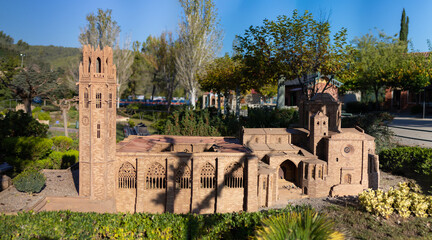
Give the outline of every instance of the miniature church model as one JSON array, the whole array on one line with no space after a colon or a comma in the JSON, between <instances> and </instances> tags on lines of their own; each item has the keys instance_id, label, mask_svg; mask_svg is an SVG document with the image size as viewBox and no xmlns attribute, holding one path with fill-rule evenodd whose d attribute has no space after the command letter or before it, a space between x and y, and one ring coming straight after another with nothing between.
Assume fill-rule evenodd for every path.
<instances>
[{"instance_id":1,"label":"miniature church model","mask_svg":"<svg viewBox=\"0 0 432 240\"><path fill-rule=\"evenodd\" d=\"M270 207L277 203L284 203L296 190L300 198L345 195L355 195L368 188L378 188L379 180L378 158L375 154L374 138L368 135L361 128L341 128L341 103L329 94L325 93L317 94L312 99L299 103L300 127L295 129L277 128L242 128L242 139L226 137L173 136L165 135L131 136L116 144L116 68L113 62L113 52L112 48L94 49L89 46L83 46L83 59L79 68L79 198L73 201L91 204L99 211L137 212L160 213L164 212L185 213L207 213L245 211L256 211L263 207ZM45 209L52 209L47 202ZM69 209L78 210L70 204Z\"/></svg>"}]
</instances>

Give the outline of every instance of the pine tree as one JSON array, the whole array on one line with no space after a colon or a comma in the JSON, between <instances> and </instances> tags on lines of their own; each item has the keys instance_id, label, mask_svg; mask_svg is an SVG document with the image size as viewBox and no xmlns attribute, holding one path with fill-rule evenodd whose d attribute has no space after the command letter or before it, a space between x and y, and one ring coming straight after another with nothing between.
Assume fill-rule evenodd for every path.
<instances>
[{"instance_id":1,"label":"pine tree","mask_svg":"<svg viewBox=\"0 0 432 240\"><path fill-rule=\"evenodd\" d=\"M400 40L403 41L407 42L408 40L408 31L409 17L406 16L405 9L403 9L401 20L401 25L399 37Z\"/></svg>"}]
</instances>

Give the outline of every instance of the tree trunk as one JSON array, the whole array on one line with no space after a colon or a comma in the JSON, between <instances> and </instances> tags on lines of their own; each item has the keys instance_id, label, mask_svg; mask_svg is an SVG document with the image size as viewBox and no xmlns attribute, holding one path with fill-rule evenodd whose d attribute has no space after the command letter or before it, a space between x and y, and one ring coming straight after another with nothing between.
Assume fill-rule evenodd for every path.
<instances>
[{"instance_id":1,"label":"tree trunk","mask_svg":"<svg viewBox=\"0 0 432 240\"><path fill-rule=\"evenodd\" d=\"M190 98L191 104L194 110L195 108L196 110L196 92L197 92L195 88L193 88L192 90L191 88L190 94Z\"/></svg>"},{"instance_id":2,"label":"tree trunk","mask_svg":"<svg viewBox=\"0 0 432 240\"><path fill-rule=\"evenodd\" d=\"M31 106L31 102L32 102L31 98L24 98L20 97L22 98L26 113L30 116L32 115Z\"/></svg>"},{"instance_id":3,"label":"tree trunk","mask_svg":"<svg viewBox=\"0 0 432 240\"><path fill-rule=\"evenodd\" d=\"M168 89L167 104L168 105L167 108L168 113L170 113L171 109L171 105L173 97L174 86L174 82L173 81L175 80L171 79L173 80L169 83Z\"/></svg>"},{"instance_id":4,"label":"tree trunk","mask_svg":"<svg viewBox=\"0 0 432 240\"><path fill-rule=\"evenodd\" d=\"M67 109L63 108L62 110L61 108L64 122L64 126L65 136L68 137L68 129L67 114Z\"/></svg>"},{"instance_id":5,"label":"tree trunk","mask_svg":"<svg viewBox=\"0 0 432 240\"><path fill-rule=\"evenodd\" d=\"M151 101L153 101L154 97L155 89L155 85L153 84L152 92L151 97Z\"/></svg>"}]
</instances>

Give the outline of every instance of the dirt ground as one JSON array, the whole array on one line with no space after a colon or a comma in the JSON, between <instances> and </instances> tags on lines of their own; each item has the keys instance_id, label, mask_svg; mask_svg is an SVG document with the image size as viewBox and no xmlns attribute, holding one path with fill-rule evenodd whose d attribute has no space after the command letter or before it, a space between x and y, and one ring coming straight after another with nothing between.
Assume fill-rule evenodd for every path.
<instances>
[{"instance_id":1,"label":"dirt ground","mask_svg":"<svg viewBox=\"0 0 432 240\"><path fill-rule=\"evenodd\" d=\"M40 193L34 194L30 194L18 192L13 185L0 193L0 213L10 213L28 210L46 196L78 196L77 177L79 171L67 169L68 170L42 170L47 179L45 188ZM329 197L319 198L307 198L301 196L301 189L293 187L289 189L285 187L283 190L289 194L282 194L281 198L273 208L284 208L287 204L298 205L310 205L318 210L333 204L340 205L346 205L356 203L356 197L343 197L333 198ZM380 188L387 191L391 186L396 186L398 182L409 181L411 180L400 176L391 175L391 174L385 172L381 172L381 180Z\"/></svg>"}]
</instances>

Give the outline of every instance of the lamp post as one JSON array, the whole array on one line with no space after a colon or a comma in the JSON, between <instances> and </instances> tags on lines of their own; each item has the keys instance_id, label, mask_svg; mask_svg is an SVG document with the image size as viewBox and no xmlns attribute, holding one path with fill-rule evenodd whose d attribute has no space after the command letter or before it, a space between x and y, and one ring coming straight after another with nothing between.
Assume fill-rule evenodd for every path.
<instances>
[{"instance_id":1,"label":"lamp post","mask_svg":"<svg viewBox=\"0 0 432 240\"><path fill-rule=\"evenodd\" d=\"M21 66L22 69L23 67L23 57L26 56L25 54L21 53L20 55L22 59Z\"/></svg>"}]
</instances>

